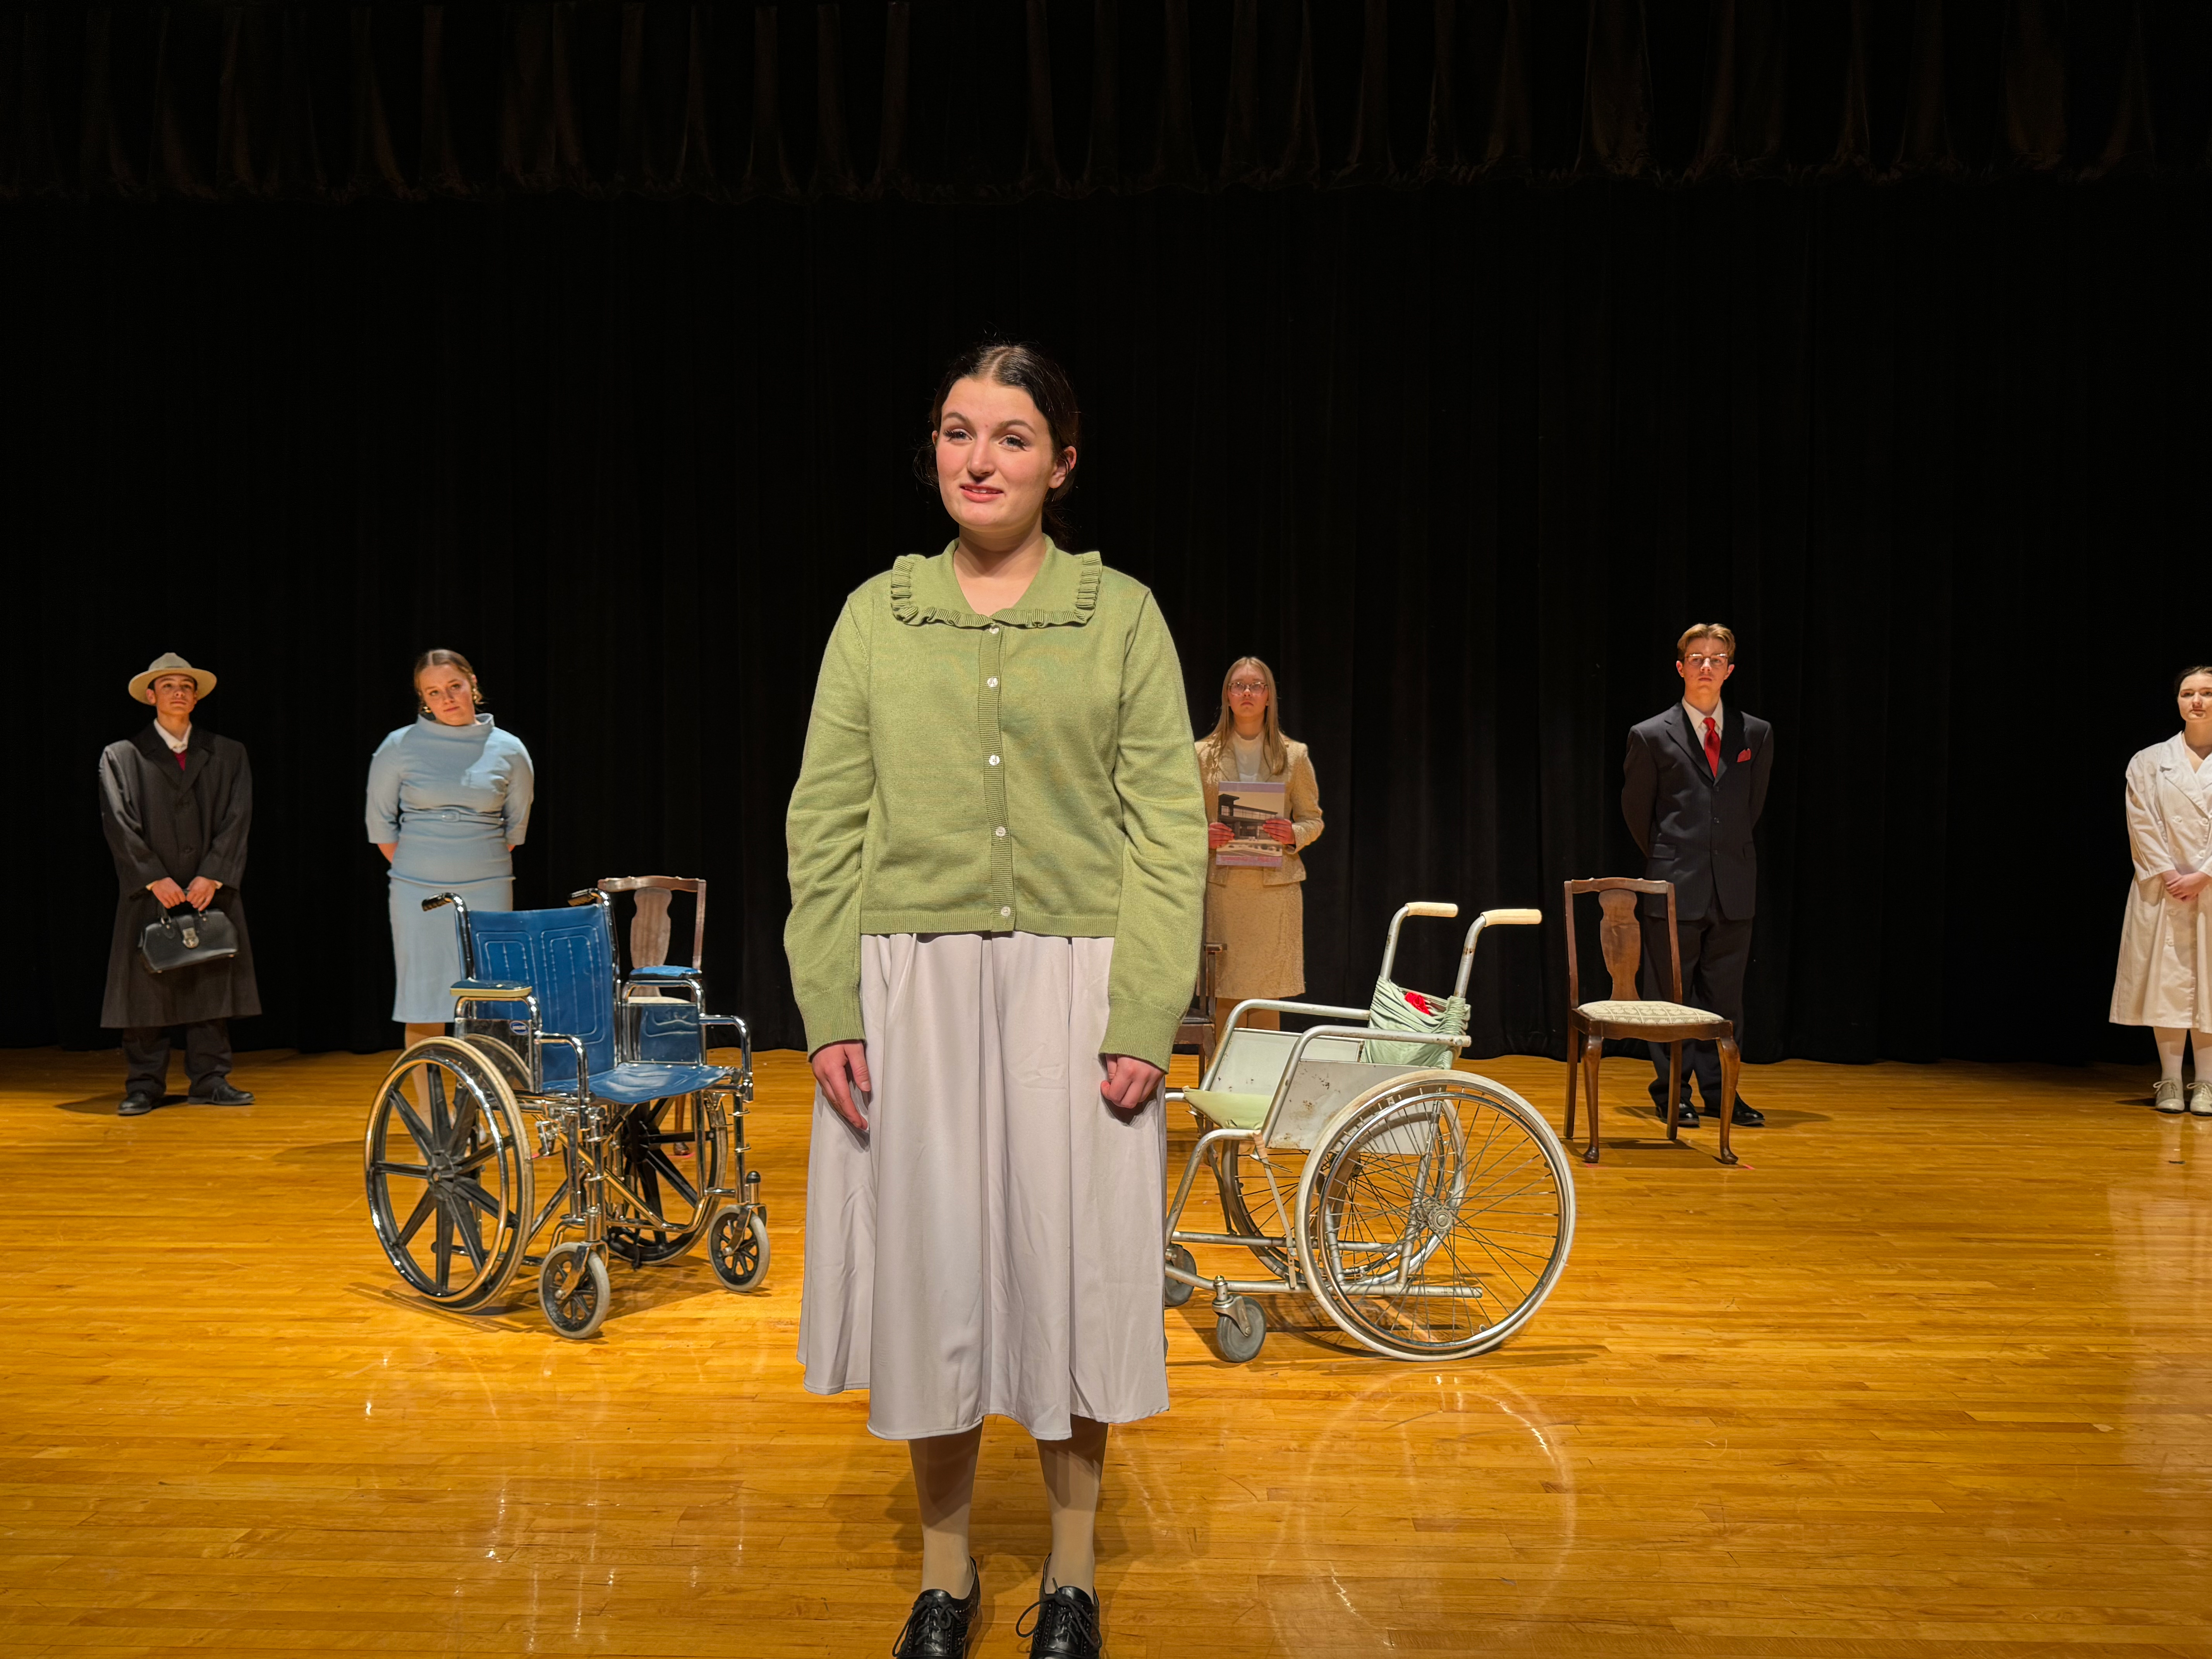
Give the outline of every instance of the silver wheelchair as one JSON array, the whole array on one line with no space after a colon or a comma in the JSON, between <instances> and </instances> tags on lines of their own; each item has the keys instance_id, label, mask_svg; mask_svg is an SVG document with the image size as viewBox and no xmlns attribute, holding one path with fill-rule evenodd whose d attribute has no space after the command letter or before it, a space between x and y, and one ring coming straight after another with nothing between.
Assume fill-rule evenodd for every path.
<instances>
[{"instance_id":1,"label":"silver wheelchair","mask_svg":"<svg viewBox=\"0 0 2212 1659\"><path fill-rule=\"evenodd\" d=\"M1231 1362L1248 1361L1261 1351L1267 1324L1256 1295L1307 1294L1344 1334L1376 1353L1407 1361L1458 1359L1489 1352L1522 1329L1550 1293L1566 1262L1575 1225L1575 1194L1566 1152L1540 1113L1509 1088L1451 1064L1468 1045L1465 994L1478 942L1488 927L1540 923L1536 909L1493 909L1479 915L1466 934L1453 995L1441 999L1401 989L1392 979L1400 928L1408 916L1455 918L1455 904L1415 902L1392 917L1374 1000L1368 1010L1256 998L1241 1003L1200 1088L1168 1093L1189 1106L1201 1133L1182 1171L1165 1222L1165 1303L1182 1306L1198 1289L1212 1291L1218 1350ZM1188 1229L1182 1220L1200 1167L1212 1171L1227 1231ZM1256 1256L1261 1273L1245 1277L1200 1273L1190 1245L1237 1248ZM1255 1008L1312 1017L1322 1022L1297 1032L1245 1028L1241 1022Z\"/></svg>"},{"instance_id":2,"label":"silver wheelchair","mask_svg":"<svg viewBox=\"0 0 2212 1659\"><path fill-rule=\"evenodd\" d=\"M609 1310L609 1255L637 1267L677 1260L705 1238L714 1273L731 1290L751 1290L764 1280L771 1255L758 1171L746 1168L745 1115L754 1090L750 1034L742 1018L708 1012L702 973L704 883L656 877L612 878L570 896L568 909L473 913L450 892L424 901L423 909L453 908L464 967L449 1033L407 1048L379 1087L365 1130L364 1174L372 1225L392 1265L407 1285L441 1307L470 1312L496 1304L520 1269L536 1267L539 1304L556 1333L578 1340L594 1335ZM692 891L700 918L690 967L638 959L665 944L669 890ZM617 973L611 893L639 894L629 973ZM733 1030L743 1060L736 1069L708 1061L708 1033Z\"/></svg>"}]
</instances>

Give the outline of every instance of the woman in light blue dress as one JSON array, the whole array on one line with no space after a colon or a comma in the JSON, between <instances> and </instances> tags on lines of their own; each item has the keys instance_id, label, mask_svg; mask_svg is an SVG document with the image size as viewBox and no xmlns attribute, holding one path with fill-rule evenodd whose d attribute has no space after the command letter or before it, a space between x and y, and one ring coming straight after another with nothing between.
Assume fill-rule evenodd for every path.
<instances>
[{"instance_id":1,"label":"woman in light blue dress","mask_svg":"<svg viewBox=\"0 0 2212 1659\"><path fill-rule=\"evenodd\" d=\"M477 709L482 702L475 672L459 653L433 649L417 661L414 677L421 712L414 724L390 732L374 755L367 786L367 832L391 865L389 900L396 967L395 1019L405 1024L408 1044L440 1034L452 1017L451 988L462 973L455 914L447 908L424 914L422 901L443 891L454 892L473 910L513 910L511 850L523 842L534 795L533 768L526 745Z\"/></svg>"}]
</instances>

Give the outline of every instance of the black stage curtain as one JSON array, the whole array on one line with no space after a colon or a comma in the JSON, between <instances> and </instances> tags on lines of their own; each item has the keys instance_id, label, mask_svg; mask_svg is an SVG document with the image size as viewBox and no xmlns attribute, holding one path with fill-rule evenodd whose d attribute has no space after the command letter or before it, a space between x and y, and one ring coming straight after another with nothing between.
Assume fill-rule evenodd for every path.
<instances>
[{"instance_id":1,"label":"black stage curtain","mask_svg":"<svg viewBox=\"0 0 2212 1659\"><path fill-rule=\"evenodd\" d=\"M1784 143L1774 177L1671 183L1576 176L1574 122L1529 118L1527 179L1406 172L1345 188L1346 57L1389 26L1389 85L1431 88L1416 117L1393 93L1390 154L1425 156L1442 72L1413 74L1397 30L1500 17L1550 40L1557 9L1376 4L1181 9L1196 66L1205 24L1310 27L1319 169L1276 188L1097 189L1097 146L1063 142L1053 186L1006 203L915 199L960 189L883 188L878 131L844 128L854 187L740 191L734 162L669 192L592 181L620 161L625 94L583 97L580 172L545 180L457 138L459 171L433 190L397 136L388 176L325 82L240 65L249 40L368 46L391 135L426 130L384 66L422 62L434 8L98 9L81 37L48 14L12 16L0 296L15 770L0 1042L94 1044L112 881L94 819L94 757L143 721L121 683L167 648L223 676L201 718L252 748L260 801L247 893L268 1013L238 1031L241 1045L374 1049L394 1041L381 874L359 810L369 750L411 714L406 665L427 645L463 648L540 763L540 811L518 866L521 902L547 904L597 877L653 870L712 878L711 983L769 1045L800 1040L781 961L782 817L821 644L842 593L900 551L942 544L943 517L908 471L929 385L951 351L987 329L1040 338L1066 358L1087 402L1081 538L1156 587L1183 651L1195 725L1209 724L1226 660L1255 649L1284 676L1285 726L1313 744L1330 827L1309 860L1310 988L1362 1001L1390 909L1410 896L1546 908L1543 936L1495 935L1474 998L1483 1048L1559 1052L1565 1011L1559 882L1637 867L1616 805L1624 727L1671 700L1673 636L1692 617L1731 622L1745 647L1730 695L1778 726L1750 1007L1751 1058L2094 1057L2138 1042L2103 1022L2127 866L2118 788L2125 757L2172 730L2172 670L2209 655L2191 582L2203 550L2209 180L2165 164L2082 187L2087 72L2066 74L2062 170L2018 179L1998 146L1893 185L1790 171L1820 146ZM454 131L493 136L544 104L512 53L588 26L657 40L662 8L444 8L444 27L477 30L475 105L447 86ZM923 40L944 7L783 11L783 41L848 40L845 109L888 106L853 90L864 25ZM746 153L729 132L830 131L826 117L740 118L743 89L772 83L690 46L714 157ZM905 176L988 185L1021 142L947 137L947 101ZM1632 32L1655 94L1647 172L1711 114L1670 105L1657 25ZM1057 33L1110 7L979 9L1052 32L1052 87L1099 82ZM276 86L283 142L193 147ZM1448 982L1455 939L1431 923L1407 949L1413 983ZM210 191L356 198L201 206L178 183L204 159ZM2172 59L2190 9L2142 7L2130 27ZM2177 96L2148 127L2169 157L2203 124ZM1989 37L2008 52L2060 9L2019 4ZM1121 6L1121 65L1152 62L1130 32L1162 9ZM735 39L728 8L674 13L714 43ZM1947 130L2008 133L2001 100ZM1759 7L1701 10L1720 42ZM1879 43L1891 13L1836 7ZM179 70L179 30L218 50ZM790 177L827 176L792 138ZM287 172L309 132L322 173ZM1097 133L1055 102L1054 132Z\"/></svg>"}]
</instances>

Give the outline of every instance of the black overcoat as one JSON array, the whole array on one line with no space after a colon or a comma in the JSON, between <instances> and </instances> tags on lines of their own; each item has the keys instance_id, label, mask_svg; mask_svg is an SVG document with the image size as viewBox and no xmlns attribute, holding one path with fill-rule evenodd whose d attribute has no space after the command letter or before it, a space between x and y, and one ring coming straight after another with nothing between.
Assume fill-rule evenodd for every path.
<instances>
[{"instance_id":1,"label":"black overcoat","mask_svg":"<svg viewBox=\"0 0 2212 1659\"><path fill-rule=\"evenodd\" d=\"M119 888L100 1024L108 1028L157 1027L248 1016L260 1012L241 888L252 814L252 779L244 745L194 726L183 767L151 724L135 738L108 745L100 759L101 823L117 870ZM147 885L166 875L182 889L203 874L222 884L210 906L231 918L240 950L231 960L155 975L137 947L143 931L161 912Z\"/></svg>"}]
</instances>

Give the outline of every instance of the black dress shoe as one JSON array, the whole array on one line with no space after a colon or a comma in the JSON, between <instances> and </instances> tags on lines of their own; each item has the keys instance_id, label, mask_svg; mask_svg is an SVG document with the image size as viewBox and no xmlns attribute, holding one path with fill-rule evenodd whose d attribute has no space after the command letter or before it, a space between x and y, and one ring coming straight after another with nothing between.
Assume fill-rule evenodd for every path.
<instances>
[{"instance_id":1,"label":"black dress shoe","mask_svg":"<svg viewBox=\"0 0 2212 1659\"><path fill-rule=\"evenodd\" d=\"M1032 1659L1100 1659L1103 1646L1097 1603L1091 1595L1072 1586L1060 1586L1024 1612L1024 1619L1036 1615L1030 1651ZM1017 1635L1024 1634L1018 1622Z\"/></svg>"},{"instance_id":2,"label":"black dress shoe","mask_svg":"<svg viewBox=\"0 0 2212 1659\"><path fill-rule=\"evenodd\" d=\"M159 1103L154 1098L144 1094L134 1092L125 1096L118 1105L118 1116L133 1117L148 1114L155 1109Z\"/></svg>"},{"instance_id":3,"label":"black dress shoe","mask_svg":"<svg viewBox=\"0 0 2212 1659\"><path fill-rule=\"evenodd\" d=\"M924 1590L915 1600L905 1626L891 1650L893 1659L966 1659L971 1638L971 1627L981 1602L980 1571L970 1559L972 1589L963 1600L941 1589Z\"/></svg>"},{"instance_id":4,"label":"black dress shoe","mask_svg":"<svg viewBox=\"0 0 2212 1659\"><path fill-rule=\"evenodd\" d=\"M1763 1127L1765 1121L1762 1113L1739 1101L1734 1106L1731 1121L1735 1127Z\"/></svg>"},{"instance_id":5,"label":"black dress shoe","mask_svg":"<svg viewBox=\"0 0 2212 1659\"><path fill-rule=\"evenodd\" d=\"M187 1096L187 1103L232 1106L252 1103L256 1098L253 1094L234 1086L225 1079L218 1079L206 1091L195 1091Z\"/></svg>"},{"instance_id":6,"label":"black dress shoe","mask_svg":"<svg viewBox=\"0 0 2212 1659\"><path fill-rule=\"evenodd\" d=\"M1684 1129L1695 1129L1700 1127L1700 1119L1694 1102L1685 1100L1680 1106L1677 1117L1678 1127ZM1667 1120L1667 1108L1663 1103L1656 1104L1654 1108L1655 1115L1662 1125Z\"/></svg>"}]
</instances>

